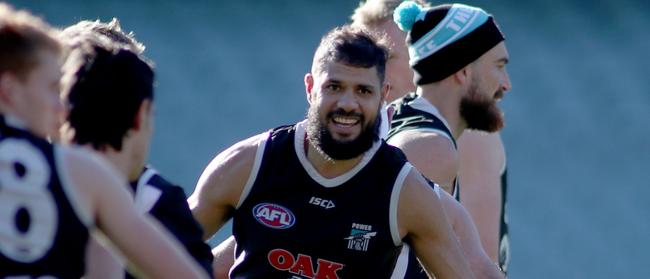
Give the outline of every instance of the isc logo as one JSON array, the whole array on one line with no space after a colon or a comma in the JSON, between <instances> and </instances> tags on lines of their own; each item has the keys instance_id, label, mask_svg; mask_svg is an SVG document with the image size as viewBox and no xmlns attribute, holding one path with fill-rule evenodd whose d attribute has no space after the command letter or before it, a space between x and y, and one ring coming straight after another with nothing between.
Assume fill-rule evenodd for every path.
<instances>
[{"instance_id":1,"label":"isc logo","mask_svg":"<svg viewBox=\"0 0 650 279\"><path fill-rule=\"evenodd\" d=\"M295 217L291 211L279 205L268 203L262 203L257 205L253 209L253 214L257 221L266 226L271 228L278 229L285 229L290 227L294 225L295 221Z\"/></svg>"},{"instance_id":2,"label":"isc logo","mask_svg":"<svg viewBox=\"0 0 650 279\"><path fill-rule=\"evenodd\" d=\"M315 197L311 197L310 201L308 202L311 204L320 206L327 209L334 208L335 206L334 202L330 200L327 200Z\"/></svg>"}]
</instances>

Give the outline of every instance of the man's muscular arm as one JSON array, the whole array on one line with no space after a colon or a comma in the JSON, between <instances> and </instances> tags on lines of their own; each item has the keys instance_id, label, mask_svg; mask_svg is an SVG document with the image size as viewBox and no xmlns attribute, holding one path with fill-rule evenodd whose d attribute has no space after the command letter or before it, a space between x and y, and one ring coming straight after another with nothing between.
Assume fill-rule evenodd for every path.
<instances>
[{"instance_id":1,"label":"man's muscular arm","mask_svg":"<svg viewBox=\"0 0 650 279\"><path fill-rule=\"evenodd\" d=\"M459 177L462 182L461 200L474 221L479 233L482 245L487 253L494 262L498 262L499 250L499 232L501 208L501 176L505 162L505 155L502 142L498 133L492 134L474 131L467 131L461 136L459 142L460 166Z\"/></svg>"},{"instance_id":2,"label":"man's muscular arm","mask_svg":"<svg viewBox=\"0 0 650 279\"><path fill-rule=\"evenodd\" d=\"M258 147L268 136L268 132L247 139L236 144L216 156L209 164L201 176L193 193L188 200L189 205L195 218L202 226L204 230L204 240L209 239L231 216L232 212L237 206L254 164Z\"/></svg>"},{"instance_id":3,"label":"man's muscular arm","mask_svg":"<svg viewBox=\"0 0 650 279\"><path fill-rule=\"evenodd\" d=\"M397 220L400 236L409 238L418 258L428 273L440 279L449 278L474 278L467 262L444 211L440 200L433 190L418 172L412 169L405 179L399 198Z\"/></svg>"}]
</instances>

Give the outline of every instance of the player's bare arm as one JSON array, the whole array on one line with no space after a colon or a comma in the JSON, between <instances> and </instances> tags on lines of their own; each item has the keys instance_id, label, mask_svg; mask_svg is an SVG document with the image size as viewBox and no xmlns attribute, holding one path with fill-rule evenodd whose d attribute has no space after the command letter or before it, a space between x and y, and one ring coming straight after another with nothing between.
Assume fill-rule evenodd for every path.
<instances>
[{"instance_id":1,"label":"player's bare arm","mask_svg":"<svg viewBox=\"0 0 650 279\"><path fill-rule=\"evenodd\" d=\"M455 234L459 241L462 250L470 265L472 271L476 278L504 278L503 274L499 270L495 262L490 259L481 245L478 232L471 218L463 206L448 193L441 191L440 199L443 207L452 224L451 224Z\"/></svg>"},{"instance_id":2,"label":"player's bare arm","mask_svg":"<svg viewBox=\"0 0 650 279\"><path fill-rule=\"evenodd\" d=\"M96 230L91 233L87 246L86 253L86 272L83 278L90 279L124 279L124 265L121 259L111 250L112 247L107 247L112 244L106 242L106 237L102 233Z\"/></svg>"},{"instance_id":3,"label":"player's bare arm","mask_svg":"<svg viewBox=\"0 0 650 279\"><path fill-rule=\"evenodd\" d=\"M474 221L478 230L483 247L492 260L497 262L499 255L499 220L501 212L501 176L505 162L503 144L498 133L488 133L473 131L464 132L459 141L460 167L459 176L462 183L461 200Z\"/></svg>"},{"instance_id":4,"label":"player's bare arm","mask_svg":"<svg viewBox=\"0 0 650 279\"><path fill-rule=\"evenodd\" d=\"M111 167L104 162L90 156L85 152L65 147L61 149L63 169L68 170L66 174L74 190L84 197L78 201L90 201L85 203L80 203L81 211L90 213L83 218L96 221L97 226L126 257L138 267L138 271L149 278L208 278L196 263L190 260L189 255L168 235L162 229L157 229L155 224L147 219L136 211L130 195L122 184L126 183Z\"/></svg>"},{"instance_id":5,"label":"player's bare arm","mask_svg":"<svg viewBox=\"0 0 650 279\"><path fill-rule=\"evenodd\" d=\"M196 220L203 226L204 232L204 239L209 239L230 218L240 199L243 190L252 170L259 144L268 137L268 133L263 133L240 142L227 149L215 157L209 164L201 176L197 184L194 192L188 200L189 205Z\"/></svg>"},{"instance_id":6,"label":"player's bare arm","mask_svg":"<svg viewBox=\"0 0 650 279\"><path fill-rule=\"evenodd\" d=\"M429 274L441 279L446 278L474 278L470 270L469 265L452 230L451 226L445 214L440 200L434 191L416 170L412 169L406 178L400 194L398 207L397 220L400 236L409 239L420 261Z\"/></svg>"},{"instance_id":7,"label":"player's bare arm","mask_svg":"<svg viewBox=\"0 0 650 279\"><path fill-rule=\"evenodd\" d=\"M228 279L229 277L228 273L230 269L234 263L234 251L236 243L234 237L235 236L231 236L225 240L214 248L213 247L212 251L214 258L213 265L214 275L214 279Z\"/></svg>"}]
</instances>

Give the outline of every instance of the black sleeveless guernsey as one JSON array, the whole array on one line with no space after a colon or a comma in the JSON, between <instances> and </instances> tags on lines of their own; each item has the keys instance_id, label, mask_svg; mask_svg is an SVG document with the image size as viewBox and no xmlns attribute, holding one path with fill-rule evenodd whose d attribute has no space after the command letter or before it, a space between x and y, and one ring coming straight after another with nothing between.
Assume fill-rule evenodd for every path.
<instances>
[{"instance_id":1,"label":"black sleeveless guernsey","mask_svg":"<svg viewBox=\"0 0 650 279\"><path fill-rule=\"evenodd\" d=\"M66 186L66 179L59 170L62 166L58 159L59 147L39 138L24 130L7 124L4 117L0 116L0 278L10 277L23 278L79 278L83 276L85 268L84 262L90 219L78 215L76 200L70 197L76 194Z\"/></svg>"},{"instance_id":2,"label":"black sleeveless guernsey","mask_svg":"<svg viewBox=\"0 0 650 279\"><path fill-rule=\"evenodd\" d=\"M368 151L360 163L348 173L333 179L327 179L319 175L307 160L304 153L304 122L296 125L280 127L272 130L265 143L261 144L252 174L239 206L234 213L233 232L237 243L235 265L229 274L233 278L391 278L402 244L397 231L396 212L397 201L403 180L411 168L401 150L379 141Z\"/></svg>"}]
</instances>

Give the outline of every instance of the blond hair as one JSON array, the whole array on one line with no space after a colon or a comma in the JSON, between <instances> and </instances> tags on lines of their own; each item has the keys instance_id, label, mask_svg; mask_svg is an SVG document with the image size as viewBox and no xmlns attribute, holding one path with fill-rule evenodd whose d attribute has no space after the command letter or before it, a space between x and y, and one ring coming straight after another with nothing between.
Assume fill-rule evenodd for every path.
<instances>
[{"instance_id":1,"label":"blond hair","mask_svg":"<svg viewBox=\"0 0 650 279\"><path fill-rule=\"evenodd\" d=\"M354 25L365 27L375 27L383 23L388 20L392 20L393 16L393 12L399 4L400 4L405 0L367 0L359 3L361 4L357 7L351 17L352 23ZM429 3L423 0L411 0L425 7L430 7Z\"/></svg>"},{"instance_id":2,"label":"blond hair","mask_svg":"<svg viewBox=\"0 0 650 279\"><path fill-rule=\"evenodd\" d=\"M141 42L137 41L133 32L128 32L123 31L117 18L113 18L110 22L106 23L98 20L93 21L83 20L64 29L60 34L60 39L71 48L77 48L89 41L94 44L108 48L126 48L137 54L142 54L146 48Z\"/></svg>"},{"instance_id":3,"label":"blond hair","mask_svg":"<svg viewBox=\"0 0 650 279\"><path fill-rule=\"evenodd\" d=\"M37 52L45 50L51 50L58 54L61 53L62 47L57 38L56 34L56 30L51 27L40 18L35 16L24 10L16 10L11 6L5 3L0 3L0 75L10 72L20 77L24 77L34 66L38 64L38 57Z\"/></svg>"}]
</instances>

